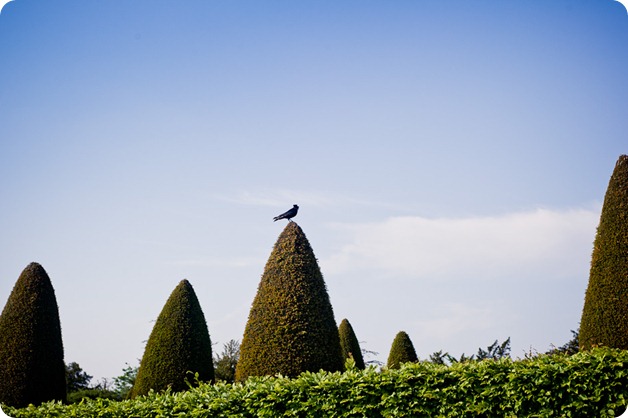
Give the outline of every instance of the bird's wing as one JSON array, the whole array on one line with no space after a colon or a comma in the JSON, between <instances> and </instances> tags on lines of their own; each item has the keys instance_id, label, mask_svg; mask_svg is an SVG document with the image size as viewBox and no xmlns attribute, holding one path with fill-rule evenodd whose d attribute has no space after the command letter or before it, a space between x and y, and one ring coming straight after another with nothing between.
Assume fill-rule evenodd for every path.
<instances>
[{"instance_id":1,"label":"bird's wing","mask_svg":"<svg viewBox=\"0 0 628 418\"><path fill-rule=\"evenodd\" d=\"M289 215L289 211L288 211L286 212L285 212L273 218L275 221L278 220L283 219L287 216Z\"/></svg>"}]
</instances>

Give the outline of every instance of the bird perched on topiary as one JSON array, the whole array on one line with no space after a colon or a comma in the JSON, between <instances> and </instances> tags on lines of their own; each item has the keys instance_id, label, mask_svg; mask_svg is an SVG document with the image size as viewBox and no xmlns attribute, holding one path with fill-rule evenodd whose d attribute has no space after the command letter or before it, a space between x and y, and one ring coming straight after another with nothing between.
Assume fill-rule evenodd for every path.
<instances>
[{"instance_id":1,"label":"bird perched on topiary","mask_svg":"<svg viewBox=\"0 0 628 418\"><path fill-rule=\"evenodd\" d=\"M282 219L288 219L292 223L291 218L295 217L297 215L299 207L298 205L294 204L292 208L285 212L273 218L275 222L276 221Z\"/></svg>"}]
</instances>

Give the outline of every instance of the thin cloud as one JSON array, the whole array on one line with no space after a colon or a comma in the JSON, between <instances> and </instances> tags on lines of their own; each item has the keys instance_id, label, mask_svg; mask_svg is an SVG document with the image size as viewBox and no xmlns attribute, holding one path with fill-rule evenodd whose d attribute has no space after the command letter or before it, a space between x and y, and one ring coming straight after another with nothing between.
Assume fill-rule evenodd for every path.
<instances>
[{"instance_id":1,"label":"thin cloud","mask_svg":"<svg viewBox=\"0 0 628 418\"><path fill-rule=\"evenodd\" d=\"M378 223L350 225L335 225L336 229L346 234L346 242L336 254L325 260L324 267L328 273L344 273L355 270L375 269L384 275L427 279L456 279L470 276L477 279L506 279L514 277L567 277L588 272L588 265L596 226L599 220L599 210L562 210L537 209L532 211L488 217L450 218L426 218L418 216L393 217Z\"/></svg>"},{"instance_id":2,"label":"thin cloud","mask_svg":"<svg viewBox=\"0 0 628 418\"><path fill-rule=\"evenodd\" d=\"M492 328L495 324L495 313L493 309L485 306L478 307L460 303L448 303L435 312L433 317L428 317L416 320L414 324L420 340L430 339L445 340L465 333L483 331Z\"/></svg>"}]
</instances>

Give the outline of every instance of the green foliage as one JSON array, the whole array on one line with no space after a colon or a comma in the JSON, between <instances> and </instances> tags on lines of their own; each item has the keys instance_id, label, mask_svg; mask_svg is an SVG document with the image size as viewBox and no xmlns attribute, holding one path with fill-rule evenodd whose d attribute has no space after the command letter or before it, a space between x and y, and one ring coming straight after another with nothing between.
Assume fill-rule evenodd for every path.
<instances>
[{"instance_id":1,"label":"green foliage","mask_svg":"<svg viewBox=\"0 0 628 418\"><path fill-rule=\"evenodd\" d=\"M205 319L196 295L190 283L186 280L182 280L172 293L163 308L155 324L148 340L135 383L130 393L131 397L147 394L151 390L160 391L170 388L174 391L180 391L188 388L186 380L192 381L194 374L198 373L200 381L213 381L214 377L211 343Z\"/></svg>"},{"instance_id":2,"label":"green foliage","mask_svg":"<svg viewBox=\"0 0 628 418\"><path fill-rule=\"evenodd\" d=\"M453 357L446 352L443 352L443 350L438 350L440 351L435 352L429 356L428 362L429 362L440 365L446 365L448 360L449 361L453 363L457 361L450 361Z\"/></svg>"},{"instance_id":3,"label":"green foliage","mask_svg":"<svg viewBox=\"0 0 628 418\"><path fill-rule=\"evenodd\" d=\"M116 393L112 391L106 389L98 388L86 388L69 393L68 392L67 401L70 404L74 403L78 403L86 399L96 399L101 398L118 400L120 399Z\"/></svg>"},{"instance_id":4,"label":"green foliage","mask_svg":"<svg viewBox=\"0 0 628 418\"><path fill-rule=\"evenodd\" d=\"M411 340L406 332L400 330L393 341L387 362L387 367L391 369L398 369L403 363L410 362L417 362L418 358Z\"/></svg>"},{"instance_id":5,"label":"green foliage","mask_svg":"<svg viewBox=\"0 0 628 418\"><path fill-rule=\"evenodd\" d=\"M215 375L217 381L223 381L229 383L233 383L235 380L235 373L240 354L240 345L238 340L231 340L223 345L223 352L220 354L215 356L214 363Z\"/></svg>"},{"instance_id":6,"label":"green foliage","mask_svg":"<svg viewBox=\"0 0 628 418\"><path fill-rule=\"evenodd\" d=\"M492 344L488 346L486 350L480 347L475 355L468 356L463 353L459 359L442 350L431 354L428 361L433 363L442 365L449 364L473 361L490 360L497 360L510 357L510 337L500 344L496 339Z\"/></svg>"},{"instance_id":7,"label":"green foliage","mask_svg":"<svg viewBox=\"0 0 628 418\"><path fill-rule=\"evenodd\" d=\"M36 263L31 263L21 273L8 299L0 317L0 403L19 407L54 400L66 401L66 387L64 354L58 308L53 287L49 278L42 266Z\"/></svg>"},{"instance_id":8,"label":"green foliage","mask_svg":"<svg viewBox=\"0 0 628 418\"><path fill-rule=\"evenodd\" d=\"M53 402L21 409L8 408L4 411L14 418L87 417L125 418L130 417L284 417L511 417L591 417L610 418L620 415L628 400L624 390L628 385L628 351L605 348L570 355L541 355L532 359L514 361L507 357L499 360L458 363L448 366L424 362L406 364L399 369L389 369L379 372L374 368L362 370L350 367L345 373L307 372L294 379L283 377L253 377L243 384L204 384L185 392L174 393L169 390L162 393L151 392L147 396L120 402L103 399L87 400L77 405L64 405Z\"/></svg>"},{"instance_id":9,"label":"green foliage","mask_svg":"<svg viewBox=\"0 0 628 418\"><path fill-rule=\"evenodd\" d=\"M75 362L72 362L66 365L66 380L67 392L70 393L79 391L87 389L91 380L93 376L88 375L85 371L83 371L79 364Z\"/></svg>"},{"instance_id":10,"label":"green foliage","mask_svg":"<svg viewBox=\"0 0 628 418\"><path fill-rule=\"evenodd\" d=\"M360 346L357 338L351 325L347 319L343 319L339 326L339 334L342 357L345 359L352 358L355 363L355 367L359 369L365 369L365 365Z\"/></svg>"},{"instance_id":11,"label":"green foliage","mask_svg":"<svg viewBox=\"0 0 628 418\"><path fill-rule=\"evenodd\" d=\"M618 160L608 185L596 234L592 256L589 281L581 320L579 340L581 349L589 349L595 346L606 346L616 348L628 349L628 155L621 155Z\"/></svg>"},{"instance_id":12,"label":"green foliage","mask_svg":"<svg viewBox=\"0 0 628 418\"><path fill-rule=\"evenodd\" d=\"M479 360L483 360L488 359L497 360L503 358L510 357L510 337L508 337L503 343L499 344L497 339L494 343L487 347L487 351L479 347L476 357Z\"/></svg>"},{"instance_id":13,"label":"green foliage","mask_svg":"<svg viewBox=\"0 0 628 418\"><path fill-rule=\"evenodd\" d=\"M557 354L562 353L570 355L577 353L579 350L579 330L577 331L571 330L572 335L572 339L563 345L562 346L553 348L546 353L548 354Z\"/></svg>"},{"instance_id":14,"label":"green foliage","mask_svg":"<svg viewBox=\"0 0 628 418\"><path fill-rule=\"evenodd\" d=\"M139 367L133 367L126 363L127 368L126 366L123 370L123 374L119 376L114 378L113 389L117 399L126 399L129 395L130 391L134 384L136 380Z\"/></svg>"},{"instance_id":15,"label":"green foliage","mask_svg":"<svg viewBox=\"0 0 628 418\"><path fill-rule=\"evenodd\" d=\"M279 237L268 260L252 305L242 342L240 357L236 372L236 380L241 381L250 376L259 376L281 374L287 376L295 376L305 371L317 371L321 369L331 371L342 370L343 366L337 327L326 287L316 259L305 234L295 222L289 222Z\"/></svg>"}]
</instances>

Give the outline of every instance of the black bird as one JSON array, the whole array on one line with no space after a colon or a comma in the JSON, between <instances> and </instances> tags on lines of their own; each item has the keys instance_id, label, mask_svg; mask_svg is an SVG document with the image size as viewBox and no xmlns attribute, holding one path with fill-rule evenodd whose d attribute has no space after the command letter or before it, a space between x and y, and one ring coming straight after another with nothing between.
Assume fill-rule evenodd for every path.
<instances>
[{"instance_id":1,"label":"black bird","mask_svg":"<svg viewBox=\"0 0 628 418\"><path fill-rule=\"evenodd\" d=\"M298 205L294 204L293 207L284 213L273 218L275 222L276 221L282 219L288 219L292 223L291 218L295 217L297 214L299 207Z\"/></svg>"}]
</instances>

